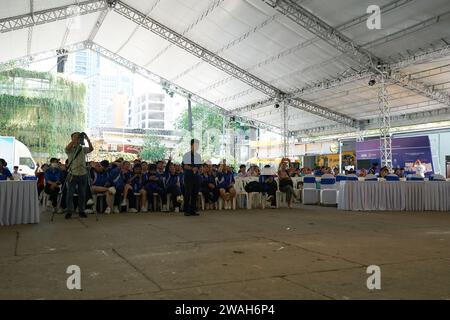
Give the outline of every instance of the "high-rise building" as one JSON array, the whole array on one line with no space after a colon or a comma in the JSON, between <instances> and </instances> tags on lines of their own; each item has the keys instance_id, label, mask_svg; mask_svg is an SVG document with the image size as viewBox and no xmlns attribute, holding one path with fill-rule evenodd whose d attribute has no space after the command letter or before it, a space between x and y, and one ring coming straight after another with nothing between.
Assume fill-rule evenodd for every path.
<instances>
[{"instance_id":1,"label":"high-rise building","mask_svg":"<svg viewBox=\"0 0 450 320\"><path fill-rule=\"evenodd\" d=\"M165 102L165 95L158 93L146 93L135 98L134 104L132 106L129 110L129 114L132 114L128 118L129 124L133 127L144 129L167 129L165 111L166 113Z\"/></svg>"},{"instance_id":2,"label":"high-rise building","mask_svg":"<svg viewBox=\"0 0 450 320\"><path fill-rule=\"evenodd\" d=\"M65 69L65 73L70 76L77 78L86 84L86 125L88 129L99 127L122 127L126 125L126 114L133 91L133 78L128 72L124 72L123 68L108 60L100 57L98 53L87 50L69 54Z\"/></svg>"}]
</instances>

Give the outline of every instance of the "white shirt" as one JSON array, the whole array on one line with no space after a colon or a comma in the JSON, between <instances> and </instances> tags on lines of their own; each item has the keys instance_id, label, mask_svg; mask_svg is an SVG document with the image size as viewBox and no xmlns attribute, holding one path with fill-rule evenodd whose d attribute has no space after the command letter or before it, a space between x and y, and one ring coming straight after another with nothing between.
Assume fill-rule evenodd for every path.
<instances>
[{"instance_id":1,"label":"white shirt","mask_svg":"<svg viewBox=\"0 0 450 320\"><path fill-rule=\"evenodd\" d=\"M19 173L14 173L13 171L12 176L15 181L19 181L23 180L22 177L23 176Z\"/></svg>"},{"instance_id":2,"label":"white shirt","mask_svg":"<svg viewBox=\"0 0 450 320\"><path fill-rule=\"evenodd\" d=\"M426 169L424 165L421 164L416 166L415 165L416 173L419 175L423 177L425 177L425 173Z\"/></svg>"},{"instance_id":3,"label":"white shirt","mask_svg":"<svg viewBox=\"0 0 450 320\"><path fill-rule=\"evenodd\" d=\"M185 153L183 157L183 163L186 164L191 165L191 151L190 151L186 153ZM201 156L196 151L194 154L194 165L201 165L202 163Z\"/></svg>"}]
</instances>

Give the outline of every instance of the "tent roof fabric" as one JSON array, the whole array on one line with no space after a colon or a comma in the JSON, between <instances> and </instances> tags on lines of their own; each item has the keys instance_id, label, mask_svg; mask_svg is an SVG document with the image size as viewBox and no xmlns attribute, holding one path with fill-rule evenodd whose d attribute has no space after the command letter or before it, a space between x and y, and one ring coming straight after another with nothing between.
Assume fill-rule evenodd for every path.
<instances>
[{"instance_id":1,"label":"tent roof fabric","mask_svg":"<svg viewBox=\"0 0 450 320\"><path fill-rule=\"evenodd\" d=\"M87 40L227 110L241 108L268 98L266 93L208 62L146 28L108 5L118 2L165 26L280 91L288 93L336 78L361 68L355 59L342 52L325 39L318 37L313 30L300 25L272 6L269 0L124 0L120 1L102 0L38 0L28 1L4 0L0 10L0 63L9 63L16 59L73 45ZM282 0L302 7L384 62L393 64L406 59L417 52L448 46L450 39L450 2L446 0L389 0L377 1L381 7L381 30L369 30L366 25L368 1L352 0L289 0ZM328 88L301 93L301 99L358 121L367 121L379 117L378 86L368 87L366 77ZM433 59L408 64L397 71L427 88L448 97L450 93L450 51ZM392 116L450 108L450 104L446 104L398 83L387 82ZM288 107L288 130L292 131L336 125L335 121L292 107ZM271 104L242 112L242 116L283 128L282 108L277 109ZM65 6L75 14L66 17L51 19L47 15L45 23L36 19L36 14L45 11L52 13ZM16 17L34 17L34 24L23 27L8 24ZM450 111L446 116L450 119Z\"/></svg>"}]
</instances>

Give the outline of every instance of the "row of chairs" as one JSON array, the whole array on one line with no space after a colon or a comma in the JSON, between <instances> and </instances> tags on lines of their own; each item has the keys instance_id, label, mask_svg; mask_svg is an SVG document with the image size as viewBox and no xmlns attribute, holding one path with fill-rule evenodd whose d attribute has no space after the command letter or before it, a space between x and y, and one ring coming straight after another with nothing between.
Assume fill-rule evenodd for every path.
<instances>
[{"instance_id":1,"label":"row of chairs","mask_svg":"<svg viewBox=\"0 0 450 320\"><path fill-rule=\"evenodd\" d=\"M331 174L326 174L320 177L309 175L302 177L292 178L294 185L294 191L301 200L303 204L333 206L337 206L339 183L342 181L358 181L362 179L353 174L332 176ZM235 188L236 190L236 196L231 203L225 203L221 197L212 207L222 211L226 206L232 209L241 208L249 209L258 208L265 209L267 198L268 197L259 192L253 192L249 193L245 191L245 186L252 181L259 181L258 177L250 177L246 178L236 178ZM153 210L156 211L166 205L169 210L172 210L171 193L167 197L167 203L163 204L160 195L154 192L153 196ZM93 194L93 209L95 213L99 207L99 212L104 212L104 194ZM287 206L286 194L279 190L278 179L276 178L277 185L276 198L276 207L278 208ZM198 196L199 207L204 211L206 206L205 199L201 192ZM406 180L415 181L422 181L425 179L419 175L409 175ZM383 180L374 175L368 174L363 181L378 181ZM396 175L390 174L385 177L384 181L398 181L401 179ZM445 181L446 179L441 175L435 174L428 180L433 181ZM45 204L49 196L42 191L43 201ZM137 201L137 211L140 207L139 198L139 194L135 193ZM128 203L126 210L129 210ZM181 208L184 203L180 203ZM60 203L59 199L58 208Z\"/></svg>"},{"instance_id":2,"label":"row of chairs","mask_svg":"<svg viewBox=\"0 0 450 320\"><path fill-rule=\"evenodd\" d=\"M403 179L398 176L394 174L389 174L384 178L380 178L373 174L368 174L363 178L359 178L353 174L348 175L340 175L336 176L336 182L345 181L356 181L360 180L367 181L399 181L403 180L410 181L423 181L426 179L420 175L416 174L409 174ZM429 181L446 181L446 179L443 175L437 174L433 174L435 175L430 176Z\"/></svg>"}]
</instances>

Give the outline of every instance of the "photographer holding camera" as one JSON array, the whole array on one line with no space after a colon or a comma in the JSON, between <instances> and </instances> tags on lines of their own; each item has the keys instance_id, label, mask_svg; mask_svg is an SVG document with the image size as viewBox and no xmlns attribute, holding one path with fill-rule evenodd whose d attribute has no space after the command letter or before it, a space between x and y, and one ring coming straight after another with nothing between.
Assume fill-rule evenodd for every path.
<instances>
[{"instance_id":1,"label":"photographer holding camera","mask_svg":"<svg viewBox=\"0 0 450 320\"><path fill-rule=\"evenodd\" d=\"M78 195L78 204L79 216L85 218L88 216L85 214L86 196L88 185L88 171L86 165L86 155L94 150L91 141L84 132L74 132L71 136L71 142L66 146L65 150L68 156L68 165L67 170L68 174L66 179L67 195L67 212L65 218L70 219L74 210L73 196L76 192ZM84 140L88 141L88 147L84 147Z\"/></svg>"}]
</instances>

